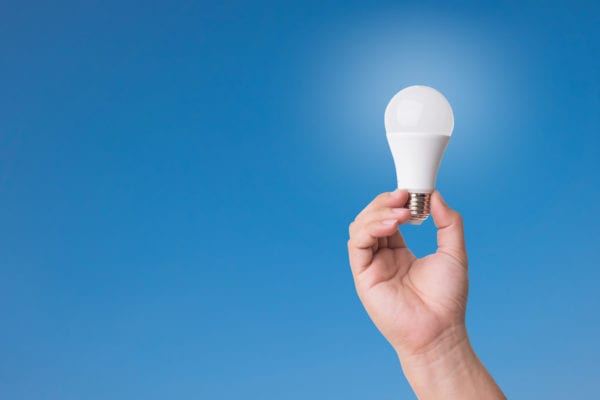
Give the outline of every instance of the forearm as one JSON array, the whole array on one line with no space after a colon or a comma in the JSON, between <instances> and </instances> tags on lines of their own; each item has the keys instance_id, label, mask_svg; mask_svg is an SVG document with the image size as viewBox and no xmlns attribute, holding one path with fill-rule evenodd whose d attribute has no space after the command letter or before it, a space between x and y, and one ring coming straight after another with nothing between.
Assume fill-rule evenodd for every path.
<instances>
[{"instance_id":1,"label":"forearm","mask_svg":"<svg viewBox=\"0 0 600 400\"><path fill-rule=\"evenodd\" d=\"M440 399L450 400L455 399L467 400L471 399L484 400L493 400L506 398L477 356L471 346L465 328L463 326L450 329L433 345L414 354L407 354L397 351L404 373L419 400Z\"/></svg>"}]
</instances>

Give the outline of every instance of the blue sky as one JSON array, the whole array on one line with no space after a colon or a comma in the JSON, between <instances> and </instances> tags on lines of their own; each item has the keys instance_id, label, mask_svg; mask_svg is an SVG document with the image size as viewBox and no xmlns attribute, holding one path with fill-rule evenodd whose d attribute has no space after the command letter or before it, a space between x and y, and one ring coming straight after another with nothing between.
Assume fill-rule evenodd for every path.
<instances>
[{"instance_id":1,"label":"blue sky","mask_svg":"<svg viewBox=\"0 0 600 400\"><path fill-rule=\"evenodd\" d=\"M376 193L393 189L395 176L383 125L384 106L396 91L411 84L427 84L442 91L454 107L456 126L438 177L438 188L465 217L471 274L468 326L476 350L510 398L591 398L597 394L600 291L599 243L600 9L594 2L396 2L320 1L292 2L2 2L0 12L0 397L10 399L153 399L176 398L229 399L384 399L413 398L391 348L373 327L355 295L346 257L347 224ZM434 250L435 230L430 220L421 227L401 228L417 256Z\"/></svg>"}]
</instances>

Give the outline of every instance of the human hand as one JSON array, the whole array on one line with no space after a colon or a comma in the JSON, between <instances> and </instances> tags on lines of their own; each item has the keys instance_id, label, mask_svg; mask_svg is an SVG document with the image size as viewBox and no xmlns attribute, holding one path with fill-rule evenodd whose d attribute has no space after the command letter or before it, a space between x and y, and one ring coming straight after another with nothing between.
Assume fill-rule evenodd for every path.
<instances>
[{"instance_id":1,"label":"human hand","mask_svg":"<svg viewBox=\"0 0 600 400\"><path fill-rule=\"evenodd\" d=\"M397 227L409 220L409 210L404 208L409 194L401 189L390 193L380 194L362 211L350 225L350 238L348 242L349 258L357 292L367 312L377 327L396 350L406 376L419 399L505 399L503 394L476 355L469 342L465 324L465 315L468 289L467 258L465 247L462 218L457 212L448 207L437 190L431 197L431 215L437 228L437 249L435 253L419 259L411 253Z\"/></svg>"},{"instance_id":2,"label":"human hand","mask_svg":"<svg viewBox=\"0 0 600 400\"><path fill-rule=\"evenodd\" d=\"M398 191L378 195L356 218L350 226L349 255L358 295L374 323L399 354L411 355L427 351L451 332L454 336L463 332L468 287L467 268L467 258L465 250L462 219L459 214L448 207L443 201L438 191L431 195L431 214L438 229L438 248L435 253L420 259L416 258L407 247L398 227L410 219L409 211L403 207L409 197L406 191ZM458 341L464 338L456 337Z\"/></svg>"}]
</instances>

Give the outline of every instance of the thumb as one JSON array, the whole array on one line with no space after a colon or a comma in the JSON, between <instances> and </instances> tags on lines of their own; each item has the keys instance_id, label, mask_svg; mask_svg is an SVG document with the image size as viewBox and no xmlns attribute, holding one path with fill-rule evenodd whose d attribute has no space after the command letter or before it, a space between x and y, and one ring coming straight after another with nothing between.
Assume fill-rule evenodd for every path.
<instances>
[{"instance_id":1,"label":"thumb","mask_svg":"<svg viewBox=\"0 0 600 400\"><path fill-rule=\"evenodd\" d=\"M439 191L435 191L431 197L431 203L430 210L434 223L438 230L437 235L438 253L443 253L453 257L466 266L467 264L467 257L465 247L463 224L462 218L459 213L449 207L443 199Z\"/></svg>"}]
</instances>

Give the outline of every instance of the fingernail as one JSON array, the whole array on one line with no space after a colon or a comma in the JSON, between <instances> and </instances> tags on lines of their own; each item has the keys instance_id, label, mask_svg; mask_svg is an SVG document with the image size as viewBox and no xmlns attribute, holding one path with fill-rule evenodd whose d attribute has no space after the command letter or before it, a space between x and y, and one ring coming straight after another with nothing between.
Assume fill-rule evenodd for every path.
<instances>
[{"instance_id":1,"label":"fingernail","mask_svg":"<svg viewBox=\"0 0 600 400\"><path fill-rule=\"evenodd\" d=\"M388 220L384 220L383 219L382 224L387 225L393 225L397 223L397 220L395 219L386 219Z\"/></svg>"},{"instance_id":2,"label":"fingernail","mask_svg":"<svg viewBox=\"0 0 600 400\"><path fill-rule=\"evenodd\" d=\"M397 197L398 197L403 190L404 189L399 188L395 189L392 193L391 191L392 196Z\"/></svg>"},{"instance_id":3,"label":"fingernail","mask_svg":"<svg viewBox=\"0 0 600 400\"><path fill-rule=\"evenodd\" d=\"M401 214L405 212L406 212L407 209L405 208L392 208L392 211L397 214Z\"/></svg>"}]
</instances>

